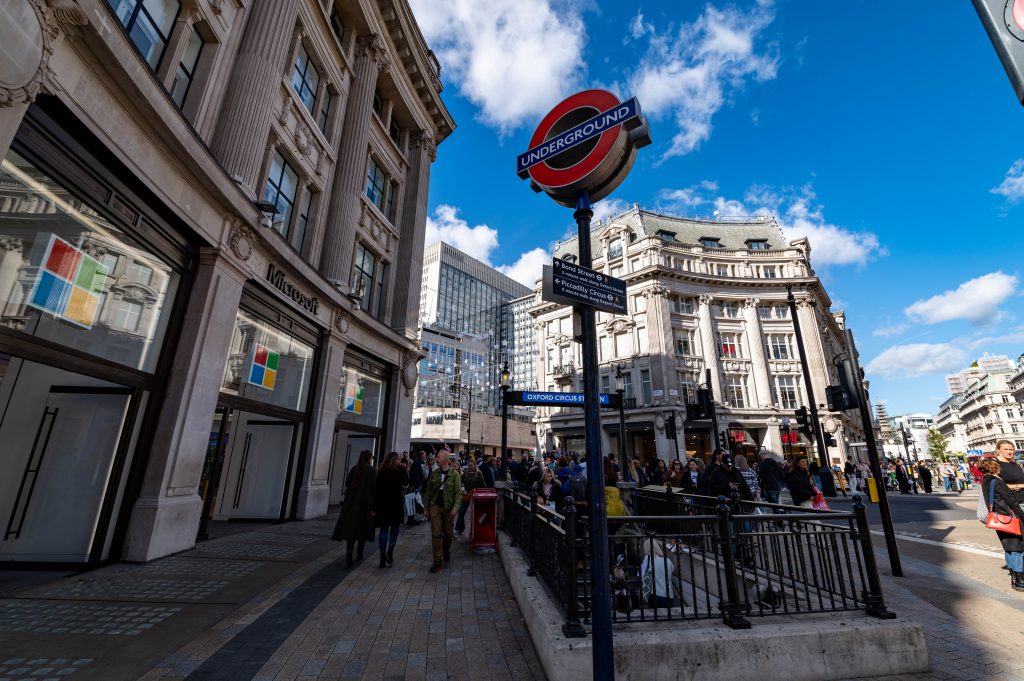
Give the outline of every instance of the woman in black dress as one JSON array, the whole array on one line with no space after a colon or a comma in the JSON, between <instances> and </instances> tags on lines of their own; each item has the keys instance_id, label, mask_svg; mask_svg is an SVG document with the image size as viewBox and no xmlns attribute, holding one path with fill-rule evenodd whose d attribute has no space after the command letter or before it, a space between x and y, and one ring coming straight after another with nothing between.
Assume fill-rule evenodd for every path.
<instances>
[{"instance_id":1,"label":"woman in black dress","mask_svg":"<svg viewBox=\"0 0 1024 681\"><path fill-rule=\"evenodd\" d=\"M380 569L394 564L394 551L399 532L399 528L405 519L405 506L404 502L405 490L408 483L408 477L405 467L401 465L397 452L391 452L386 457L377 476L373 491L373 503L374 523L379 529Z\"/></svg>"},{"instance_id":2,"label":"woman in black dress","mask_svg":"<svg viewBox=\"0 0 1024 681\"><path fill-rule=\"evenodd\" d=\"M346 540L346 566L353 567L353 544L356 544L357 556L358 561L363 558L365 543L374 539L374 528L372 514L372 492L377 474L372 464L372 452L364 449L360 454L357 464L353 466L345 482L346 490L345 496L336 526L331 538L338 541Z\"/></svg>"}]
</instances>

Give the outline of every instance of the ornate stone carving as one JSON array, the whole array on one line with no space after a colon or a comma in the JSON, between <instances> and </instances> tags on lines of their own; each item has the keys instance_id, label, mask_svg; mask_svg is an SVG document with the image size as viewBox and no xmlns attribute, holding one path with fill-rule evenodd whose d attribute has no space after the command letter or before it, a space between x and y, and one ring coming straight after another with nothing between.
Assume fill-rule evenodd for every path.
<instances>
[{"instance_id":1,"label":"ornate stone carving","mask_svg":"<svg viewBox=\"0 0 1024 681\"><path fill-rule=\"evenodd\" d=\"M611 334L617 334L626 332L634 328L636 325L631 319L621 318L616 318L606 323L606 331Z\"/></svg>"},{"instance_id":2,"label":"ornate stone carving","mask_svg":"<svg viewBox=\"0 0 1024 681\"><path fill-rule=\"evenodd\" d=\"M231 250L238 259L244 262L248 262L252 256L257 242L257 238L255 234L241 219L232 217L228 219L231 224L231 228L228 240L228 245Z\"/></svg>"},{"instance_id":3,"label":"ornate stone carving","mask_svg":"<svg viewBox=\"0 0 1024 681\"><path fill-rule=\"evenodd\" d=\"M0 107L33 103L49 74L49 61L60 33L53 10L41 0L12 0L6 3L6 11L14 21L0 26L0 38L5 44L4 57L0 59Z\"/></svg>"},{"instance_id":4,"label":"ornate stone carving","mask_svg":"<svg viewBox=\"0 0 1024 681\"><path fill-rule=\"evenodd\" d=\"M670 292L667 288L659 283L655 283L654 285L644 290L642 294L647 298L659 297L667 295Z\"/></svg>"},{"instance_id":5,"label":"ornate stone carving","mask_svg":"<svg viewBox=\"0 0 1024 681\"><path fill-rule=\"evenodd\" d=\"M698 296L699 305L709 305L713 302L713 297L711 294L703 293Z\"/></svg>"},{"instance_id":6,"label":"ornate stone carving","mask_svg":"<svg viewBox=\"0 0 1024 681\"><path fill-rule=\"evenodd\" d=\"M416 385L418 377L416 365L419 360L422 356L420 354L408 351L402 351L402 357L401 380L407 396L411 395L411 392Z\"/></svg>"},{"instance_id":7,"label":"ornate stone carving","mask_svg":"<svg viewBox=\"0 0 1024 681\"><path fill-rule=\"evenodd\" d=\"M349 313L343 310L337 310L335 313L333 325L336 330L343 335L348 333L350 326L350 320L351 318Z\"/></svg>"},{"instance_id":8,"label":"ornate stone carving","mask_svg":"<svg viewBox=\"0 0 1024 681\"><path fill-rule=\"evenodd\" d=\"M305 155L308 155L311 149L310 140L302 124L297 124L294 133L294 138L296 147L299 152Z\"/></svg>"},{"instance_id":9,"label":"ornate stone carving","mask_svg":"<svg viewBox=\"0 0 1024 681\"><path fill-rule=\"evenodd\" d=\"M810 295L806 294L800 294L795 296L796 300L796 306L798 309L813 308L816 304L814 300Z\"/></svg>"},{"instance_id":10,"label":"ornate stone carving","mask_svg":"<svg viewBox=\"0 0 1024 681\"><path fill-rule=\"evenodd\" d=\"M436 150L437 148L434 136L429 130L421 130L415 137L413 141L413 145L427 154L431 162L436 161Z\"/></svg>"},{"instance_id":11,"label":"ornate stone carving","mask_svg":"<svg viewBox=\"0 0 1024 681\"><path fill-rule=\"evenodd\" d=\"M744 308L752 308L756 309L756 308L760 301L756 298L751 297L744 300Z\"/></svg>"},{"instance_id":12,"label":"ornate stone carving","mask_svg":"<svg viewBox=\"0 0 1024 681\"><path fill-rule=\"evenodd\" d=\"M223 13L223 0L208 0L210 6L215 15L220 15Z\"/></svg>"},{"instance_id":13,"label":"ornate stone carving","mask_svg":"<svg viewBox=\"0 0 1024 681\"><path fill-rule=\"evenodd\" d=\"M22 239L16 238L4 238L0 240L0 250L17 253L24 253L24 243Z\"/></svg>"},{"instance_id":14,"label":"ornate stone carving","mask_svg":"<svg viewBox=\"0 0 1024 681\"><path fill-rule=\"evenodd\" d=\"M387 51L383 40L376 34L373 33L359 36L356 40L355 56L359 59L364 57L371 59L378 67L380 71L388 71L391 65L387 55Z\"/></svg>"},{"instance_id":15,"label":"ornate stone carving","mask_svg":"<svg viewBox=\"0 0 1024 681\"><path fill-rule=\"evenodd\" d=\"M88 17L78 4L76 0L46 0L46 3L54 19L57 23L69 26L83 26L88 24Z\"/></svg>"},{"instance_id":16,"label":"ornate stone carving","mask_svg":"<svg viewBox=\"0 0 1024 681\"><path fill-rule=\"evenodd\" d=\"M552 343L557 346L567 346L574 342L572 338L564 334L559 333L552 341Z\"/></svg>"}]
</instances>

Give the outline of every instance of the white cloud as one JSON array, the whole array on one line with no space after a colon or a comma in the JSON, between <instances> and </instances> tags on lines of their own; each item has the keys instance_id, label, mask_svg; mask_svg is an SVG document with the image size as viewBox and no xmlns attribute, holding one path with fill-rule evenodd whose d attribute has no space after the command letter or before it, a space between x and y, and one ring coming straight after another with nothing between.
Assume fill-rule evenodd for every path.
<instances>
[{"instance_id":1,"label":"white cloud","mask_svg":"<svg viewBox=\"0 0 1024 681\"><path fill-rule=\"evenodd\" d=\"M631 205L622 199L605 199L593 205L594 214L592 219L594 223L603 221L607 219L618 215L626 211ZM576 235L575 228L571 233L572 237Z\"/></svg>"},{"instance_id":2,"label":"white cloud","mask_svg":"<svg viewBox=\"0 0 1024 681\"><path fill-rule=\"evenodd\" d=\"M498 232L486 225L470 226L465 220L458 216L458 208L448 205L442 204L436 207L433 217L427 217L425 245L430 245L438 241L444 241L473 257L490 265L490 254L498 245Z\"/></svg>"},{"instance_id":3,"label":"white cloud","mask_svg":"<svg viewBox=\"0 0 1024 681\"><path fill-rule=\"evenodd\" d=\"M630 34L633 39L638 39L644 35L651 27L645 24L642 13L639 9L637 13L634 17L630 25Z\"/></svg>"},{"instance_id":4,"label":"white cloud","mask_svg":"<svg viewBox=\"0 0 1024 681\"><path fill-rule=\"evenodd\" d=\"M574 4L549 0L411 0L411 5L425 37L438 56L444 70L443 77L456 83L463 95L480 107L479 118L485 123L506 132L545 113L580 82L584 67L582 56L586 33L582 21Z\"/></svg>"},{"instance_id":5,"label":"white cloud","mask_svg":"<svg viewBox=\"0 0 1024 681\"><path fill-rule=\"evenodd\" d=\"M917 301L906 308L905 312L910 318L920 322L931 324L958 319L963 319L978 323L992 320L998 313L997 307L1017 291L1018 277L997 271L967 281L954 290L949 290L927 299Z\"/></svg>"},{"instance_id":6,"label":"white cloud","mask_svg":"<svg viewBox=\"0 0 1024 681\"><path fill-rule=\"evenodd\" d=\"M903 377L908 378L930 374L952 372L962 367L968 358L965 350L950 343L940 343L938 344L909 344L892 346L884 351L870 362L866 368L866 373L888 378Z\"/></svg>"},{"instance_id":7,"label":"white cloud","mask_svg":"<svg viewBox=\"0 0 1024 681\"><path fill-rule=\"evenodd\" d=\"M876 328L873 330L872 335L878 337L891 337L900 335L909 330L910 325L906 323L898 323Z\"/></svg>"},{"instance_id":8,"label":"white cloud","mask_svg":"<svg viewBox=\"0 0 1024 681\"><path fill-rule=\"evenodd\" d=\"M1024 159L1019 159L1013 163L1000 185L990 190L991 193L1002 195L1010 204L1015 204L1024 198Z\"/></svg>"},{"instance_id":9,"label":"white cloud","mask_svg":"<svg viewBox=\"0 0 1024 681\"><path fill-rule=\"evenodd\" d=\"M541 277L543 265L551 264L551 254L541 248L535 248L520 255L519 259L511 266L500 266L496 268L500 272L533 290L537 279Z\"/></svg>"},{"instance_id":10,"label":"white cloud","mask_svg":"<svg viewBox=\"0 0 1024 681\"><path fill-rule=\"evenodd\" d=\"M886 254L876 235L870 232L856 232L829 222L825 219L823 206L816 202L816 197L809 184L797 189L789 188L777 189L764 185L756 185L750 188L742 201L717 195L718 185L707 180L687 188L662 190L660 197L667 209L683 211L704 205L712 206L722 217L764 215L775 217L787 241L806 236L810 243L814 265L863 265L873 256Z\"/></svg>"},{"instance_id":11,"label":"white cloud","mask_svg":"<svg viewBox=\"0 0 1024 681\"><path fill-rule=\"evenodd\" d=\"M718 9L709 4L695 21L676 28L670 26L662 33L652 32L648 51L628 78L629 90L638 97L647 113L655 120L668 119L675 123L676 131L662 159L690 153L711 135L713 118L733 93L742 90L748 80L766 81L776 77L779 60L771 51L758 50L755 45L762 32L775 19L771 0L759 0L753 7Z\"/></svg>"}]
</instances>

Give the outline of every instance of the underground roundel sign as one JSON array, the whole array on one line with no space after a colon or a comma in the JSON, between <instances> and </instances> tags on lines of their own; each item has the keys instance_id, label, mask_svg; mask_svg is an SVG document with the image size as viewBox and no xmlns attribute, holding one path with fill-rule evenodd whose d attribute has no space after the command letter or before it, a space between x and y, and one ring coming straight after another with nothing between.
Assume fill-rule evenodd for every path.
<instances>
[{"instance_id":1,"label":"underground roundel sign","mask_svg":"<svg viewBox=\"0 0 1024 681\"><path fill-rule=\"evenodd\" d=\"M535 191L544 191L560 204L573 208L579 193L586 191L591 202L602 199L613 191L627 175L635 160L637 149L650 143L649 129L636 97L624 102L611 92L593 88L573 94L553 108L543 119L531 138L529 149L517 157L517 174L523 179L529 178Z\"/></svg>"}]
</instances>

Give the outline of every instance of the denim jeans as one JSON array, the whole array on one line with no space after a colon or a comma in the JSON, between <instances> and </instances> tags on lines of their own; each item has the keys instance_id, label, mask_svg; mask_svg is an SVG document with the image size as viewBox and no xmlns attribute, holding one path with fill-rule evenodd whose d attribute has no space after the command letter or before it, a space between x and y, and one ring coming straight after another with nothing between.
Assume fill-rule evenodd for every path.
<instances>
[{"instance_id":1,"label":"denim jeans","mask_svg":"<svg viewBox=\"0 0 1024 681\"><path fill-rule=\"evenodd\" d=\"M781 490L770 490L766 489L763 491L764 501L768 503L775 504L779 504L780 494ZM782 509L773 508L772 513L781 513Z\"/></svg>"},{"instance_id":2,"label":"denim jeans","mask_svg":"<svg viewBox=\"0 0 1024 681\"><path fill-rule=\"evenodd\" d=\"M455 532L460 534L464 532L465 528L465 516L470 504L466 501L462 501L459 510L455 526Z\"/></svg>"},{"instance_id":3,"label":"denim jeans","mask_svg":"<svg viewBox=\"0 0 1024 681\"><path fill-rule=\"evenodd\" d=\"M397 543L397 539L399 534L399 525L388 527L381 527L379 533L378 539L379 549L381 553L387 552L388 544L393 546Z\"/></svg>"},{"instance_id":4,"label":"denim jeans","mask_svg":"<svg viewBox=\"0 0 1024 681\"><path fill-rule=\"evenodd\" d=\"M1004 552L1007 566L1011 571L1018 572L1024 572L1024 553L1020 552Z\"/></svg>"}]
</instances>

